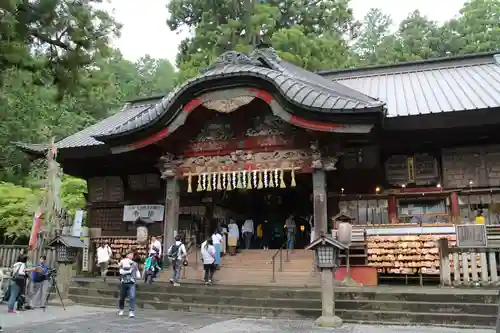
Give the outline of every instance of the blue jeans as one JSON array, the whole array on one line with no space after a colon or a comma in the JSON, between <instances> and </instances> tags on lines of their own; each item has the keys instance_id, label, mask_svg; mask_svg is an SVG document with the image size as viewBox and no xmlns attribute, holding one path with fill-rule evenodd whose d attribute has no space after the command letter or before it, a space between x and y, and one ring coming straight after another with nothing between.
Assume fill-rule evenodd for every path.
<instances>
[{"instance_id":1,"label":"blue jeans","mask_svg":"<svg viewBox=\"0 0 500 333\"><path fill-rule=\"evenodd\" d=\"M287 231L288 249L294 249L295 243L295 231Z\"/></svg>"},{"instance_id":2,"label":"blue jeans","mask_svg":"<svg viewBox=\"0 0 500 333\"><path fill-rule=\"evenodd\" d=\"M135 300L136 292L136 287L135 283L131 283L133 284L121 284L120 287L119 310L124 310L125 300L126 297L130 298L129 299L129 307L130 311L134 311Z\"/></svg>"},{"instance_id":3,"label":"blue jeans","mask_svg":"<svg viewBox=\"0 0 500 333\"><path fill-rule=\"evenodd\" d=\"M221 256L222 244L218 243L216 244L214 244L214 245L216 252L215 264L218 265L220 265Z\"/></svg>"},{"instance_id":4,"label":"blue jeans","mask_svg":"<svg viewBox=\"0 0 500 333\"><path fill-rule=\"evenodd\" d=\"M181 260L177 260L179 259L172 261L173 272L172 279L174 282L178 282L180 279L181 264Z\"/></svg>"},{"instance_id":5,"label":"blue jeans","mask_svg":"<svg viewBox=\"0 0 500 333\"><path fill-rule=\"evenodd\" d=\"M14 311L15 304L20 294L21 290L20 286L14 281L10 281L10 293L8 303L8 311Z\"/></svg>"}]
</instances>

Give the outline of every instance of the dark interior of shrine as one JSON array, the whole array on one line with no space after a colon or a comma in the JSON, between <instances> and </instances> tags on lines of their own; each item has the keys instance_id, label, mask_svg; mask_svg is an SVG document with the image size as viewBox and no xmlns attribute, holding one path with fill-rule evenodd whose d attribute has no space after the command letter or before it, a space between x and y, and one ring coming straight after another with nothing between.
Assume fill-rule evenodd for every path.
<instances>
[{"instance_id":1,"label":"dark interior of shrine","mask_svg":"<svg viewBox=\"0 0 500 333\"><path fill-rule=\"evenodd\" d=\"M312 200L312 183L311 174L295 174L296 186L283 188L278 187L261 189L222 191L191 193L185 195L185 200L194 204L196 202L207 207L208 213L218 207L227 211L240 227L240 232L244 221L251 218L254 222L254 229L257 230L257 226L267 220L270 225L267 229L270 233L267 238L270 242L269 247L273 249L279 248L286 240L285 220L291 213L294 217L297 228L295 248L304 248L310 241L310 230L309 219L313 211ZM215 228L215 224L222 221L214 218L208 228L200 228L202 233L210 232ZM252 248L257 249L263 247L255 236Z\"/></svg>"}]
</instances>

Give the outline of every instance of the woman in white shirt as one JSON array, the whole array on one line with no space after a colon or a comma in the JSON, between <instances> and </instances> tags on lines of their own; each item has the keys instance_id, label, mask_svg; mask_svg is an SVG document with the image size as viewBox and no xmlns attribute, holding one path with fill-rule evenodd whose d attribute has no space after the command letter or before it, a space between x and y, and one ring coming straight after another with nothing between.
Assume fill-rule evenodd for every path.
<instances>
[{"instance_id":1,"label":"woman in white shirt","mask_svg":"<svg viewBox=\"0 0 500 333\"><path fill-rule=\"evenodd\" d=\"M14 307L17 300L20 295L24 293L25 285L27 274L33 270L26 267L27 260L27 256L23 255L19 255L17 262L13 266L13 272L12 279L10 282L10 294L8 302L8 313L14 313Z\"/></svg>"},{"instance_id":2,"label":"woman in white shirt","mask_svg":"<svg viewBox=\"0 0 500 333\"><path fill-rule=\"evenodd\" d=\"M229 255L234 256L236 253L237 244L240 236L239 229L238 225L237 225L233 219L231 219L229 224L228 227L228 232L229 236L228 239Z\"/></svg>"},{"instance_id":3,"label":"woman in white shirt","mask_svg":"<svg viewBox=\"0 0 500 333\"><path fill-rule=\"evenodd\" d=\"M209 239L203 243L201 247L201 256L204 267L204 280L206 285L211 285L214 273L216 269L215 265L216 255L216 248L214 247L212 239Z\"/></svg>"},{"instance_id":4,"label":"woman in white shirt","mask_svg":"<svg viewBox=\"0 0 500 333\"><path fill-rule=\"evenodd\" d=\"M212 234L211 238L213 245L216 251L215 264L216 266L220 265L220 261L222 248L222 243L221 245L222 240L222 236L217 230Z\"/></svg>"}]
</instances>

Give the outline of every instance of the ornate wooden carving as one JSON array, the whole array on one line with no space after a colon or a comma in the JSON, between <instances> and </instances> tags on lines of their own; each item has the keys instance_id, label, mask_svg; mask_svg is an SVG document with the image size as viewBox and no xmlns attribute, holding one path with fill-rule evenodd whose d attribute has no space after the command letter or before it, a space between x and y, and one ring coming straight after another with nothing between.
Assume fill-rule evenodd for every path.
<instances>
[{"instance_id":1,"label":"ornate wooden carving","mask_svg":"<svg viewBox=\"0 0 500 333\"><path fill-rule=\"evenodd\" d=\"M292 127L285 123L280 118L270 114L271 115L253 117L252 126L247 129L244 136L251 137L261 136L263 137L284 135L288 132L292 131Z\"/></svg>"},{"instance_id":2,"label":"ornate wooden carving","mask_svg":"<svg viewBox=\"0 0 500 333\"><path fill-rule=\"evenodd\" d=\"M162 175L163 178L172 177L176 175L178 164L178 159L177 161L175 155L172 154L167 152L160 158L160 171Z\"/></svg>"},{"instance_id":3,"label":"ornate wooden carving","mask_svg":"<svg viewBox=\"0 0 500 333\"><path fill-rule=\"evenodd\" d=\"M310 143L311 159L311 169L322 169L328 171L336 170L336 164L338 160L337 156L332 156L325 154L320 150L318 142L316 141Z\"/></svg>"},{"instance_id":4,"label":"ornate wooden carving","mask_svg":"<svg viewBox=\"0 0 500 333\"><path fill-rule=\"evenodd\" d=\"M220 156L208 156L188 157L180 162L180 174L196 174L235 171L244 170L262 170L285 169L310 169L311 161L311 154L303 150L284 150L269 152L259 152L255 153L239 150L228 155Z\"/></svg>"}]
</instances>

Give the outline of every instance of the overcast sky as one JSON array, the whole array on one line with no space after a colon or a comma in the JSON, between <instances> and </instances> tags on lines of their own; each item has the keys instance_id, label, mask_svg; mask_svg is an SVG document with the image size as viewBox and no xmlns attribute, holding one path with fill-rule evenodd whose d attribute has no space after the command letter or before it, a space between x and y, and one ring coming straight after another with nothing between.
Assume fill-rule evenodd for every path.
<instances>
[{"instance_id":1,"label":"overcast sky","mask_svg":"<svg viewBox=\"0 0 500 333\"><path fill-rule=\"evenodd\" d=\"M186 35L185 33L179 35L169 30L165 22L168 15L166 8L167 1L161 0L111 0L111 6L118 21L123 24L121 38L114 43L119 48L126 58L130 60L135 60L147 54L157 58L166 58L174 63L179 43ZM395 22L400 22L411 11L418 9L431 19L442 22L456 15L465 0L351 0L351 6L357 19L361 19L370 8L381 8L385 13L390 14Z\"/></svg>"}]
</instances>

